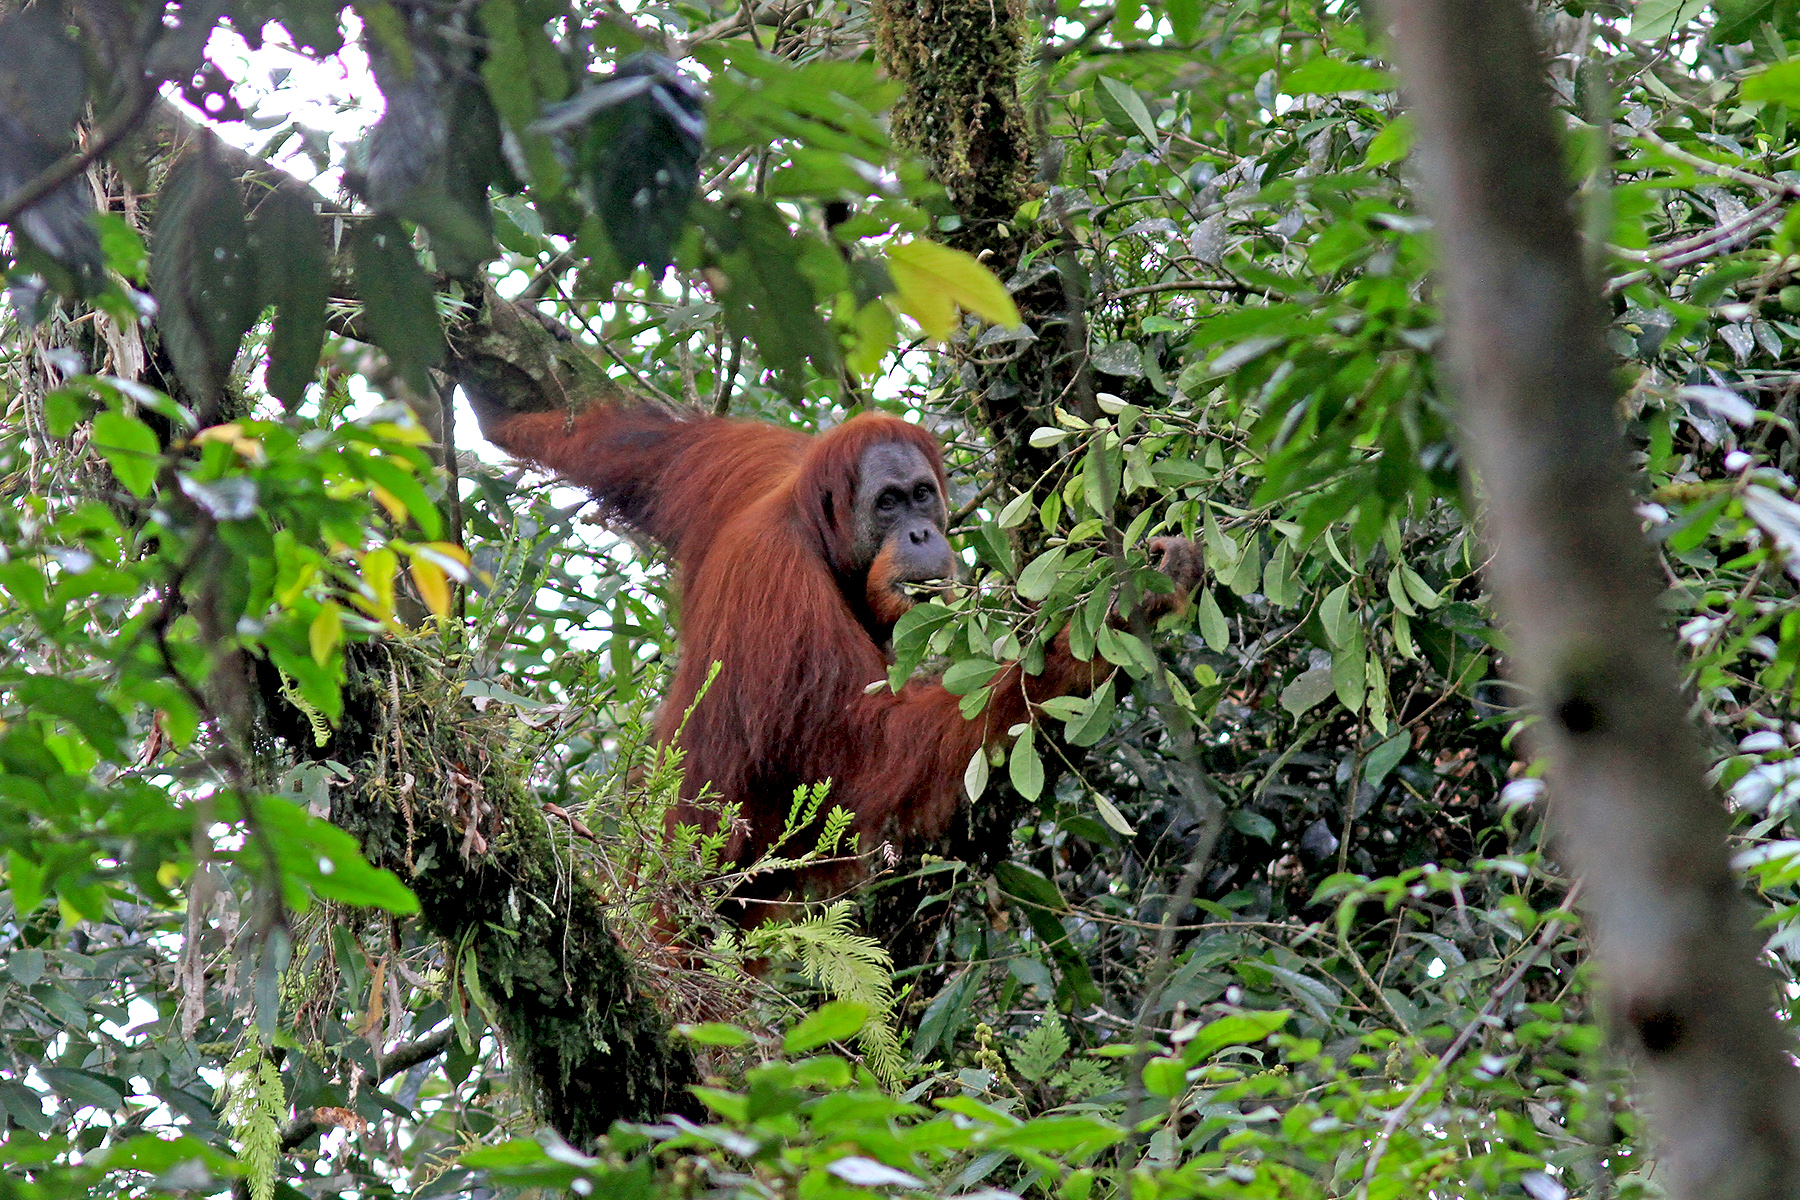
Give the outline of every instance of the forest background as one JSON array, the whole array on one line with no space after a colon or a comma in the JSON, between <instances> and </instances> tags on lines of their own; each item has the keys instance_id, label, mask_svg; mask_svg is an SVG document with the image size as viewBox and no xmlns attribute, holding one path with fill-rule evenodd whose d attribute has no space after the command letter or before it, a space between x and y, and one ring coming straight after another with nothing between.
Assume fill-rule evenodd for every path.
<instances>
[{"instance_id":1,"label":"forest background","mask_svg":"<svg viewBox=\"0 0 1800 1200\"><path fill-rule=\"evenodd\" d=\"M0 204L11 306L0 318L0 811L7 889L0 897L0 1194L440 1195L535 1186L612 1194L1306 1196L1664 1194L1635 1057L1610 1051L1572 870L1546 839L1542 773L1483 573L1482 497L1455 439L1432 220L1382 21L1353 2L639 4L74 1L9 7L0 34ZM582 499L479 453L455 389L472 382L522 407L566 407L612 390L818 430L871 406L926 424L946 442L966 590L913 612L896 632L894 680L927 666L977 708L989 677L1063 626L1121 670L1094 698L1058 700L1008 754L968 764L969 818L931 852L886 860L869 888L746 936L715 917L733 887L702 838L663 848L659 825L679 764L654 759L645 728L676 648L666 564L588 521ZM1562 161L1585 271L1602 297L1637 519L1659 571L1660 604L1773 986L1750 1003L1791 1015L1800 930L1794 695L1800 649L1795 165L1800 6L1788 0L1532 5ZM1199 539L1211 578L1184 623L1130 633L1103 620L1155 532ZM797 798L792 859L831 821L829 791ZM652 911L677 912L703 955L669 955L648 932Z\"/></svg>"}]
</instances>

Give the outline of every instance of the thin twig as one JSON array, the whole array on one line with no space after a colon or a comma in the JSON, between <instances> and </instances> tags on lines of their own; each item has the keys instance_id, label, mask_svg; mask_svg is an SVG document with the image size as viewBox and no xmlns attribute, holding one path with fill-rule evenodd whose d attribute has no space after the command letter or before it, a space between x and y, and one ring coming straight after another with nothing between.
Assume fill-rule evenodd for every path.
<instances>
[{"instance_id":1,"label":"thin twig","mask_svg":"<svg viewBox=\"0 0 1800 1200\"><path fill-rule=\"evenodd\" d=\"M741 363L744 340L741 336L733 340L729 362L724 374L718 379L712 407L713 414L717 416L729 415L733 389Z\"/></svg>"},{"instance_id":2,"label":"thin twig","mask_svg":"<svg viewBox=\"0 0 1800 1200\"><path fill-rule=\"evenodd\" d=\"M1536 941L1517 966L1501 983L1491 990L1487 1001L1477 1015L1463 1027L1456 1038L1439 1057L1424 1079L1417 1084L1404 1102L1387 1117L1373 1145L1357 1190L1358 1197L1366 1198L1377 1168L1394 1135L1424 1096L1443 1076L1473 1038L1476 1031L1487 1023L1506 994L1519 984L1525 974L1561 934L1565 922L1558 918L1547 923ZM1565 896L1561 907L1570 908L1580 896L1581 882L1577 881Z\"/></svg>"},{"instance_id":3,"label":"thin twig","mask_svg":"<svg viewBox=\"0 0 1800 1200\"><path fill-rule=\"evenodd\" d=\"M1104 300L1111 301L1152 294L1191 291L1207 291L1272 298L1273 293L1268 289L1232 280L1183 279L1110 291L1102 294Z\"/></svg>"},{"instance_id":4,"label":"thin twig","mask_svg":"<svg viewBox=\"0 0 1800 1200\"><path fill-rule=\"evenodd\" d=\"M454 1025L400 1046L380 1057L373 1072L363 1071L363 1087L376 1087L394 1076L430 1060L447 1049L455 1034ZM291 1152L320 1130L323 1123L313 1115L294 1119L282 1129L281 1150Z\"/></svg>"},{"instance_id":5,"label":"thin twig","mask_svg":"<svg viewBox=\"0 0 1800 1200\"><path fill-rule=\"evenodd\" d=\"M1000 479L996 476L980 489L966 502L950 515L948 523L951 528L958 526L993 496L1000 484Z\"/></svg>"}]
</instances>

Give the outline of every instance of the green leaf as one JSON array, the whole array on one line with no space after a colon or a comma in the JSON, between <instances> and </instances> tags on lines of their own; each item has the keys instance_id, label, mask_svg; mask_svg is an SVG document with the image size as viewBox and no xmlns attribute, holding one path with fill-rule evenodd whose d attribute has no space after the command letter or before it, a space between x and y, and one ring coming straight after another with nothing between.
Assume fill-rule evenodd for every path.
<instances>
[{"instance_id":1,"label":"green leaf","mask_svg":"<svg viewBox=\"0 0 1800 1200\"><path fill-rule=\"evenodd\" d=\"M968 800L973 804L985 791L989 777L989 758L987 748L981 747L976 750L967 764L963 777L964 790Z\"/></svg>"},{"instance_id":2,"label":"green leaf","mask_svg":"<svg viewBox=\"0 0 1800 1200\"><path fill-rule=\"evenodd\" d=\"M401 915L418 912L418 898L390 871L369 865L353 836L281 797L263 797L255 804L255 817L272 843L283 874L322 897L351 905L374 907ZM250 846L258 846L261 839L251 839Z\"/></svg>"},{"instance_id":3,"label":"green leaf","mask_svg":"<svg viewBox=\"0 0 1800 1200\"><path fill-rule=\"evenodd\" d=\"M1762 21L1780 15L1767 12L1773 0L1714 0L1713 8L1717 16L1708 40L1714 45L1725 45L1747 40L1753 37Z\"/></svg>"},{"instance_id":4,"label":"green leaf","mask_svg":"<svg viewBox=\"0 0 1800 1200\"><path fill-rule=\"evenodd\" d=\"M1272 821L1265 816L1245 809L1233 809L1229 818L1231 825L1240 832L1272 845L1279 831Z\"/></svg>"},{"instance_id":5,"label":"green leaf","mask_svg":"<svg viewBox=\"0 0 1800 1200\"><path fill-rule=\"evenodd\" d=\"M1300 674L1283 689L1280 695L1280 703L1285 710L1297 718L1332 694L1335 689L1334 685L1333 672L1330 668L1313 668Z\"/></svg>"},{"instance_id":6,"label":"green leaf","mask_svg":"<svg viewBox=\"0 0 1800 1200\"><path fill-rule=\"evenodd\" d=\"M786 393L798 397L804 385L804 368L808 360L821 375L835 375L838 361L836 339L820 316L813 284L799 266L808 249L790 230L785 217L775 205L752 197L737 197L727 202L696 205L695 214L710 243L713 259L727 280L718 297L723 303L726 322L735 334L751 338L763 360L776 370Z\"/></svg>"},{"instance_id":7,"label":"green leaf","mask_svg":"<svg viewBox=\"0 0 1800 1200\"><path fill-rule=\"evenodd\" d=\"M951 1040L966 1023L984 973L978 970L965 969L933 998L920 1019L914 1039L914 1056L923 1062L940 1044Z\"/></svg>"},{"instance_id":8,"label":"green leaf","mask_svg":"<svg viewBox=\"0 0 1800 1200\"><path fill-rule=\"evenodd\" d=\"M1176 40L1183 43L1192 43L1196 38L1200 29L1201 13L1201 0L1167 0L1164 8Z\"/></svg>"},{"instance_id":9,"label":"green leaf","mask_svg":"<svg viewBox=\"0 0 1800 1200\"><path fill-rule=\"evenodd\" d=\"M1071 744L1085 747L1094 745L1110 730L1116 707L1113 679L1109 678L1096 691L1082 715L1069 723L1065 733Z\"/></svg>"},{"instance_id":10,"label":"green leaf","mask_svg":"<svg viewBox=\"0 0 1800 1200\"><path fill-rule=\"evenodd\" d=\"M46 873L42 864L27 857L15 848L7 853L9 889L13 898L14 912L23 916L33 913L45 898Z\"/></svg>"},{"instance_id":11,"label":"green leaf","mask_svg":"<svg viewBox=\"0 0 1800 1200\"><path fill-rule=\"evenodd\" d=\"M1031 512L1033 498L1029 492L1022 492L1002 508L995 521L1001 529L1010 529L1022 524Z\"/></svg>"},{"instance_id":12,"label":"green leaf","mask_svg":"<svg viewBox=\"0 0 1800 1200\"><path fill-rule=\"evenodd\" d=\"M1228 587L1237 594L1246 597L1258 590L1263 580L1263 569L1260 537L1253 532L1246 536L1238 563L1225 580Z\"/></svg>"},{"instance_id":13,"label":"green leaf","mask_svg":"<svg viewBox=\"0 0 1800 1200\"><path fill-rule=\"evenodd\" d=\"M1334 689L1340 702L1352 712L1360 712L1365 698L1366 678L1362 635L1359 627L1355 635L1333 654L1331 673Z\"/></svg>"},{"instance_id":14,"label":"green leaf","mask_svg":"<svg viewBox=\"0 0 1800 1200\"><path fill-rule=\"evenodd\" d=\"M1224 1016L1204 1026L1182 1047L1181 1062L1190 1067L1200 1064L1228 1046L1246 1046L1256 1044L1281 1028L1292 1015L1291 1009L1240 1013Z\"/></svg>"},{"instance_id":15,"label":"green leaf","mask_svg":"<svg viewBox=\"0 0 1800 1200\"><path fill-rule=\"evenodd\" d=\"M1128 84L1108 76L1102 76L1100 82L1107 93L1135 128L1153 148L1159 143L1160 138L1153 119L1144 101L1137 91Z\"/></svg>"},{"instance_id":16,"label":"green leaf","mask_svg":"<svg viewBox=\"0 0 1800 1200\"><path fill-rule=\"evenodd\" d=\"M742 1124L749 1119L749 1098L739 1093L698 1085L689 1085L689 1091L711 1110L731 1123Z\"/></svg>"},{"instance_id":17,"label":"green leaf","mask_svg":"<svg viewBox=\"0 0 1800 1200\"><path fill-rule=\"evenodd\" d=\"M928 336L941 340L949 337L956 327L955 310L958 306L994 324L1011 327L1023 321L1013 300L998 278L970 254L924 239L917 239L888 248L887 269L895 285L899 307L915 318Z\"/></svg>"},{"instance_id":18,"label":"green leaf","mask_svg":"<svg viewBox=\"0 0 1800 1200\"><path fill-rule=\"evenodd\" d=\"M1410 114L1400 114L1383 127L1369 142L1365 150L1364 167L1372 168L1403 159L1411 150L1416 138L1416 129Z\"/></svg>"},{"instance_id":19,"label":"green leaf","mask_svg":"<svg viewBox=\"0 0 1800 1200\"><path fill-rule=\"evenodd\" d=\"M154 433L141 421L116 410L109 409L97 414L92 423L91 443L106 459L121 484L134 495L141 498L147 496L153 488L160 465L161 451Z\"/></svg>"},{"instance_id":20,"label":"green leaf","mask_svg":"<svg viewBox=\"0 0 1800 1200\"><path fill-rule=\"evenodd\" d=\"M1300 584L1293 566L1291 543L1282 537L1264 569L1262 584L1263 593L1276 607L1286 608L1291 607L1299 600Z\"/></svg>"},{"instance_id":21,"label":"green leaf","mask_svg":"<svg viewBox=\"0 0 1800 1200\"><path fill-rule=\"evenodd\" d=\"M115 213L98 213L91 217L98 231L102 253L109 268L134 281L141 281L148 268L148 253L142 237L123 216Z\"/></svg>"},{"instance_id":22,"label":"green leaf","mask_svg":"<svg viewBox=\"0 0 1800 1200\"><path fill-rule=\"evenodd\" d=\"M1278 964L1265 962L1258 964L1259 969L1266 971L1303 1005L1316 1020L1328 1026L1331 1021L1331 1014L1339 1008L1343 999L1338 991L1320 980L1304 973Z\"/></svg>"},{"instance_id":23,"label":"green leaf","mask_svg":"<svg viewBox=\"0 0 1800 1200\"><path fill-rule=\"evenodd\" d=\"M1402 564L1398 568L1402 583L1406 591L1419 606L1428 610L1436 609L1442 601L1439 595L1409 566Z\"/></svg>"},{"instance_id":24,"label":"green leaf","mask_svg":"<svg viewBox=\"0 0 1800 1200\"><path fill-rule=\"evenodd\" d=\"M426 492L418 476L389 457L367 456L357 459L355 465L371 482L378 484L402 503L427 539L435 541L442 536L442 519L437 507Z\"/></svg>"},{"instance_id":25,"label":"green leaf","mask_svg":"<svg viewBox=\"0 0 1800 1200\"><path fill-rule=\"evenodd\" d=\"M304 397L305 391L317 376L325 332L325 312L330 283L329 268L318 217L307 194L298 188L276 187L256 209L250 229L251 244L259 262L263 297L277 309L270 338L266 383L269 391L291 412Z\"/></svg>"},{"instance_id":26,"label":"green leaf","mask_svg":"<svg viewBox=\"0 0 1800 1200\"><path fill-rule=\"evenodd\" d=\"M1181 1095L1187 1088L1187 1067L1180 1059L1158 1056L1152 1058L1145 1063L1143 1071L1143 1083L1146 1091L1154 1095L1171 1098Z\"/></svg>"},{"instance_id":27,"label":"green leaf","mask_svg":"<svg viewBox=\"0 0 1800 1200\"><path fill-rule=\"evenodd\" d=\"M1669 37L1677 27L1697 18L1708 6L1706 0L1637 0L1630 23L1629 36L1636 41L1655 43Z\"/></svg>"},{"instance_id":28,"label":"green leaf","mask_svg":"<svg viewBox=\"0 0 1800 1200\"><path fill-rule=\"evenodd\" d=\"M783 1041L783 1052L791 1056L806 1053L826 1043L848 1039L861 1030L867 1021L870 1013L868 1006L844 1000L827 1003L786 1034Z\"/></svg>"},{"instance_id":29,"label":"green leaf","mask_svg":"<svg viewBox=\"0 0 1800 1200\"><path fill-rule=\"evenodd\" d=\"M1221 576L1229 573L1237 564L1243 552L1236 540L1222 530L1213 511L1209 507L1202 523L1207 566Z\"/></svg>"},{"instance_id":30,"label":"green leaf","mask_svg":"<svg viewBox=\"0 0 1800 1200\"><path fill-rule=\"evenodd\" d=\"M226 383L241 340L259 315L259 284L237 183L220 161L211 139L200 139L178 160L161 192L152 241L150 282L159 307L155 323L181 380L193 398L203 405L215 402Z\"/></svg>"},{"instance_id":31,"label":"green leaf","mask_svg":"<svg viewBox=\"0 0 1800 1200\"><path fill-rule=\"evenodd\" d=\"M43 950L33 947L17 947L9 955L6 967L8 972L19 986L29 989L37 984L44 974L45 968L45 956Z\"/></svg>"},{"instance_id":32,"label":"green leaf","mask_svg":"<svg viewBox=\"0 0 1800 1200\"><path fill-rule=\"evenodd\" d=\"M1043 765L1035 747L1035 729L1028 727L1011 749L1008 756L1009 777L1014 788L1028 801L1035 801L1042 791L1045 775Z\"/></svg>"},{"instance_id":33,"label":"green leaf","mask_svg":"<svg viewBox=\"0 0 1800 1200\"><path fill-rule=\"evenodd\" d=\"M1740 87L1740 98L1746 101L1770 101L1800 106L1800 58L1774 64L1762 71L1747 78Z\"/></svg>"},{"instance_id":34,"label":"green leaf","mask_svg":"<svg viewBox=\"0 0 1800 1200\"><path fill-rule=\"evenodd\" d=\"M676 1031L688 1040L698 1045L734 1047L753 1044L754 1038L746 1031L733 1025L715 1022L677 1025Z\"/></svg>"},{"instance_id":35,"label":"green leaf","mask_svg":"<svg viewBox=\"0 0 1800 1200\"><path fill-rule=\"evenodd\" d=\"M555 198L564 192L566 174L550 137L531 128L539 116L540 85L546 99L560 99L567 85L560 72L534 71L529 40L536 32L529 21L522 21L516 0L485 0L480 9L481 22L487 37L481 72L491 102L516 139L533 187L534 199ZM553 211L553 215L566 217L572 214ZM562 206L570 207L565 195Z\"/></svg>"},{"instance_id":36,"label":"green leaf","mask_svg":"<svg viewBox=\"0 0 1800 1200\"><path fill-rule=\"evenodd\" d=\"M1060 1021L1054 1013L1045 1013L1039 1021L1009 1052L1009 1057L1016 1072L1028 1081L1035 1082L1049 1075L1069 1051L1070 1043Z\"/></svg>"},{"instance_id":37,"label":"green leaf","mask_svg":"<svg viewBox=\"0 0 1800 1200\"><path fill-rule=\"evenodd\" d=\"M1040 602L1048 596L1059 578L1059 571L1066 553L1066 548L1059 546L1040 554L1019 575L1018 591L1021 597L1031 602Z\"/></svg>"},{"instance_id":38,"label":"green leaf","mask_svg":"<svg viewBox=\"0 0 1800 1200\"><path fill-rule=\"evenodd\" d=\"M1090 441L1084 463L1083 482L1085 499L1090 509L1104 518L1110 519L1120 483L1121 471L1121 454L1117 445L1109 450L1103 447L1103 439L1097 437Z\"/></svg>"},{"instance_id":39,"label":"green leaf","mask_svg":"<svg viewBox=\"0 0 1800 1200\"><path fill-rule=\"evenodd\" d=\"M1060 891L1052 881L1037 871L1018 863L1004 862L995 867L995 877L1002 890L1016 899L1027 902L1026 907L1029 911L1038 912L1046 911L1052 914L1066 911L1068 906ZM1059 939L1067 936L1058 923L1055 937Z\"/></svg>"},{"instance_id":40,"label":"green leaf","mask_svg":"<svg viewBox=\"0 0 1800 1200\"><path fill-rule=\"evenodd\" d=\"M1369 752L1363 767L1363 778L1370 786L1378 788L1386 777L1403 758L1411 747L1411 732L1405 731L1381 743Z\"/></svg>"},{"instance_id":41,"label":"green leaf","mask_svg":"<svg viewBox=\"0 0 1800 1200\"><path fill-rule=\"evenodd\" d=\"M1017 863L1004 862L995 866L994 879L1002 891L1019 903L1036 937L1048 946L1062 975L1059 991L1084 1004L1098 1002L1100 994L1083 957L1071 943L1060 914L1067 911L1067 905L1055 884L1037 871ZM963 978L978 977L978 973L972 972Z\"/></svg>"},{"instance_id":42,"label":"green leaf","mask_svg":"<svg viewBox=\"0 0 1800 1200\"><path fill-rule=\"evenodd\" d=\"M1304 63L1283 77L1281 90L1291 95L1393 90L1394 84L1391 75L1364 65L1319 56Z\"/></svg>"},{"instance_id":43,"label":"green leaf","mask_svg":"<svg viewBox=\"0 0 1800 1200\"><path fill-rule=\"evenodd\" d=\"M1093 795L1097 810L1105 824L1117 832L1128 837L1135 836L1136 831L1110 799L1097 791Z\"/></svg>"},{"instance_id":44,"label":"green leaf","mask_svg":"<svg viewBox=\"0 0 1800 1200\"><path fill-rule=\"evenodd\" d=\"M1320 622L1332 647L1338 648L1348 643L1360 625L1349 612L1350 584L1346 583L1336 588L1328 594L1320 608Z\"/></svg>"},{"instance_id":45,"label":"green leaf","mask_svg":"<svg viewBox=\"0 0 1800 1200\"><path fill-rule=\"evenodd\" d=\"M58 716L74 725L93 748L104 757L116 761L122 760L127 730L125 722L116 709L102 698L97 687L90 683L44 675L28 677L18 688L18 697L29 709Z\"/></svg>"},{"instance_id":46,"label":"green leaf","mask_svg":"<svg viewBox=\"0 0 1800 1200\"><path fill-rule=\"evenodd\" d=\"M123 1082L85 1070L44 1066L39 1065L36 1072L57 1094L72 1100L79 1106L90 1106L108 1112L118 1109L131 1089Z\"/></svg>"},{"instance_id":47,"label":"green leaf","mask_svg":"<svg viewBox=\"0 0 1800 1200\"><path fill-rule=\"evenodd\" d=\"M1391 601L1398 612L1408 617L1416 617L1418 614L1407 595L1398 570L1390 570L1387 579L1387 590Z\"/></svg>"},{"instance_id":48,"label":"green leaf","mask_svg":"<svg viewBox=\"0 0 1800 1200\"><path fill-rule=\"evenodd\" d=\"M964 695L984 685L1001 670L1001 665L985 658L976 657L957 661L946 670L941 681L945 689L956 695Z\"/></svg>"},{"instance_id":49,"label":"green leaf","mask_svg":"<svg viewBox=\"0 0 1800 1200\"><path fill-rule=\"evenodd\" d=\"M1203 589L1197 604L1198 623L1205 644L1216 653L1224 653L1230 649L1230 632L1228 623L1211 589Z\"/></svg>"},{"instance_id":50,"label":"green leaf","mask_svg":"<svg viewBox=\"0 0 1800 1200\"><path fill-rule=\"evenodd\" d=\"M395 371L419 397L432 394L427 369L439 363L444 351L443 333L436 311L432 281L419 264L403 227L393 217L379 216L361 223L351 239L356 284L363 301L363 315L371 340L387 353Z\"/></svg>"}]
</instances>

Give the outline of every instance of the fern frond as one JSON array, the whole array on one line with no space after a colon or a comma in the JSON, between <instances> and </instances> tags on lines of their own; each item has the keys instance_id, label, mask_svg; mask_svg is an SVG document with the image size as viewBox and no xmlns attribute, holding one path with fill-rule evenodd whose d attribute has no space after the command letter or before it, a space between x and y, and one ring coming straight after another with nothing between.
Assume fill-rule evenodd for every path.
<instances>
[{"instance_id":1,"label":"fern frond","mask_svg":"<svg viewBox=\"0 0 1800 1200\"><path fill-rule=\"evenodd\" d=\"M280 1154L280 1130L284 1105L282 1081L277 1066L258 1046L250 1046L227 1065L225 1116L239 1147L238 1157L244 1167L253 1200L273 1200Z\"/></svg>"},{"instance_id":2,"label":"fern frond","mask_svg":"<svg viewBox=\"0 0 1800 1200\"><path fill-rule=\"evenodd\" d=\"M822 856L834 856L837 852L838 846L848 829L854 815L850 810L840 806L834 806L826 818L825 824L819 838L816 853Z\"/></svg>"},{"instance_id":3,"label":"fern frond","mask_svg":"<svg viewBox=\"0 0 1800 1200\"><path fill-rule=\"evenodd\" d=\"M890 1086L906 1079L906 1058L893 1022L894 997L891 956L877 940L856 932L852 922L853 905L842 900L814 916L790 924L762 926L746 937L762 954L796 959L807 977L832 998L854 1002L868 1008L870 1016L858 1037L867 1065Z\"/></svg>"}]
</instances>

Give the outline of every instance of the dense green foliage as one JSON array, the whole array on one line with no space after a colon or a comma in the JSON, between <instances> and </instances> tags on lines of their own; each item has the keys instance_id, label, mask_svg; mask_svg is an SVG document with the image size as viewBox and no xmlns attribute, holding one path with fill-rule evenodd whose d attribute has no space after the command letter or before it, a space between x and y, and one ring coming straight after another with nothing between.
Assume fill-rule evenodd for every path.
<instances>
[{"instance_id":1,"label":"dense green foliage","mask_svg":"<svg viewBox=\"0 0 1800 1200\"><path fill-rule=\"evenodd\" d=\"M0 1196L202 1193L238 1176L251 1195L455 1194L474 1182L647 1194L1193 1196L1658 1194L1626 1075L1603 1055L1569 886L1540 839L1537 786L1481 586L1482 555L1432 358L1440 334L1394 85L1355 3L1053 3L1021 13L1024 109L1049 147L1038 187L977 265L929 240L970 247L956 196L892 146L886 119L905 85L880 71L864 5L606 7L492 0L475 7L267 0L223 6L237 37L364 64L339 27L360 31L389 114L354 152L287 116L305 77L220 34L187 92L272 113L222 130L293 169L350 163L365 217L329 265L309 199L245 207L223 155L94 172L114 211L10 227L14 311L0 320L0 956ZM929 666L976 711L990 677L1059 629L1121 669L1094 697L1057 700L1005 758L968 764L974 803L1023 798L1010 861L991 871L927 862L944 913L930 962L895 978L844 907L676 962L645 932L667 904L701 925L730 884L705 881L712 846L658 847L672 764L653 770L644 728L675 646L665 565L581 521L576 498L465 451L444 470L427 386L458 323L482 308L479 277L555 319L626 388L812 429L872 404L923 422L946 440L968 588L900 622L893 681ZM1800 661L1799 219L1789 109L1800 110L1795 3L1539 4L1593 265L1607 296L1642 504L1740 852L1792 1005L1800 945L1799 729L1790 710ZM474 950L427 934L405 875L433 868L331 825L351 734L395 748L390 798L411 829L408 737L467 861L494 840L554 848L532 883L496 901L487 941L505 944L568 875L590 878L662 1010L690 1022L708 1119L619 1129L590 1159L539 1128ZM1067 395L1031 414L1041 474L1000 479L983 403L1044 330L1007 326L1008 291L1051 286L1086 316ZM1157 587L1140 547L1159 531L1200 540L1211 578L1186 617L1132 633L1105 621L1117 590ZM707 96L704 146L690 139L693 98L667 73L622 106L579 96L639 50L676 50ZM508 839L481 797L508 770L551 809L548 830ZM630 163L699 160L697 200L673 187L640 227ZM28 180L61 152L53 103L34 143L0 125L0 180ZM44 70L107 59L84 27L35 31ZM137 100L89 65L102 113ZM389 645L435 664L402 683ZM157 324L138 322L137 287L156 292ZM418 709L471 716L420 731Z\"/></svg>"}]
</instances>

